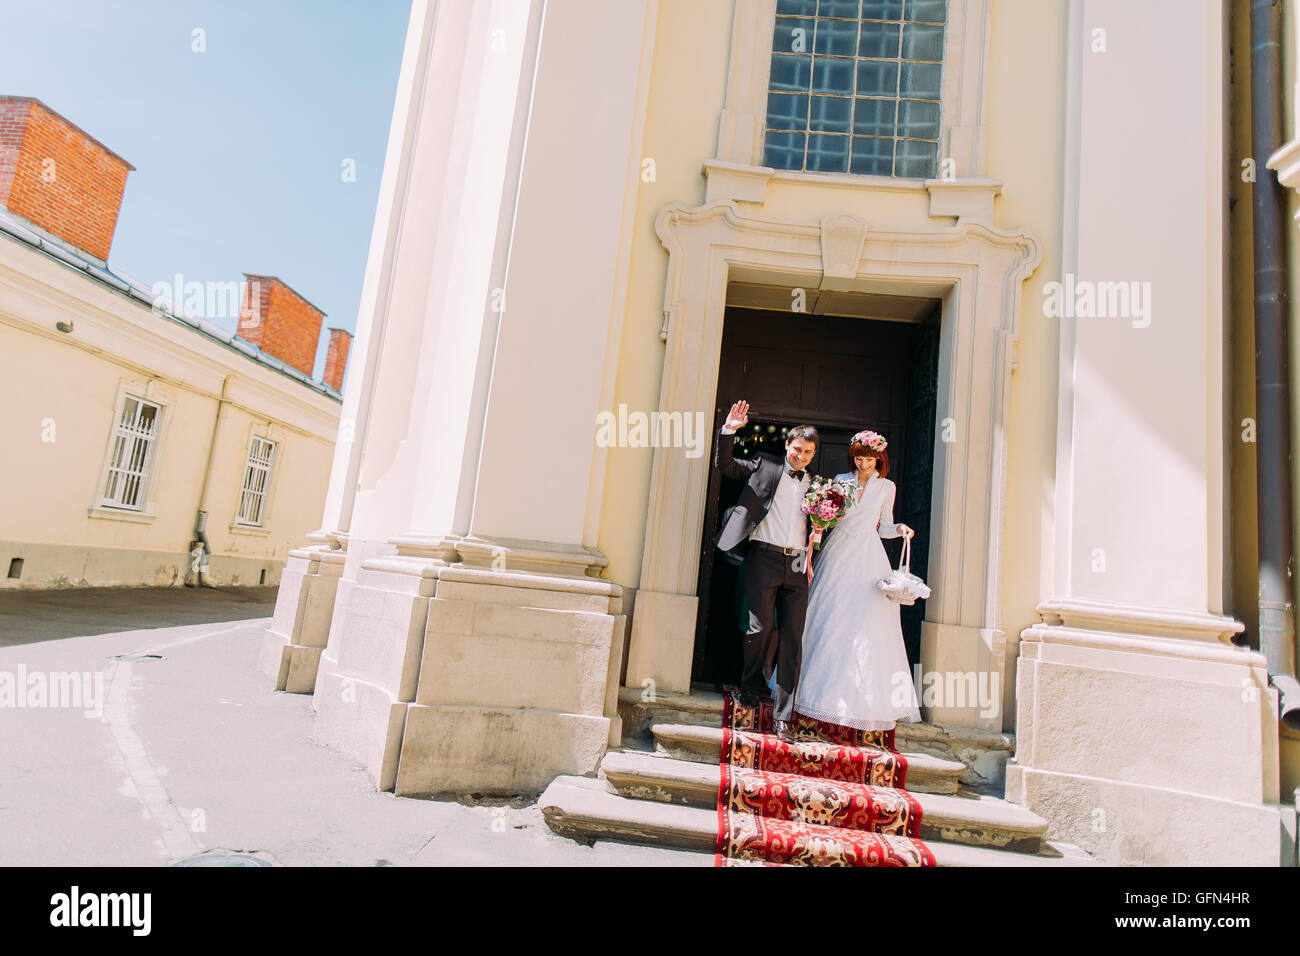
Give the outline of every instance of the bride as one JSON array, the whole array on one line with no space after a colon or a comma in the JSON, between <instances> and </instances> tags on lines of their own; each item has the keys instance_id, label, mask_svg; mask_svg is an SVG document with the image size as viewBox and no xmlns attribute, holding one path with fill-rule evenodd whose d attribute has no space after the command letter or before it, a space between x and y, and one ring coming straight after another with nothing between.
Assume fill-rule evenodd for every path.
<instances>
[{"instance_id":1,"label":"bride","mask_svg":"<svg viewBox=\"0 0 1300 956\"><path fill-rule=\"evenodd\" d=\"M913 537L914 530L893 520L896 485L886 477L889 469L885 438L872 430L854 434L849 453L857 472L838 475L854 488L847 511L837 523L815 561L805 624L802 671L793 707L798 714L861 730L891 730L897 721L919 722L920 714L901 632L900 606L874 587L877 580L888 577L892 568L880 538Z\"/></svg>"}]
</instances>

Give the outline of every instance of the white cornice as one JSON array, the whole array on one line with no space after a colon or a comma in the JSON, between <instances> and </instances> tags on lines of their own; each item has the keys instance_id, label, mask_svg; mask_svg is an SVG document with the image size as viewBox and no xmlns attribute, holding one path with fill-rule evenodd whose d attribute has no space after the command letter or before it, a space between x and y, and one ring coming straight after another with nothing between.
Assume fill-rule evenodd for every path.
<instances>
[{"instance_id":1,"label":"white cornice","mask_svg":"<svg viewBox=\"0 0 1300 956\"><path fill-rule=\"evenodd\" d=\"M1268 159L1266 164L1267 168L1275 170L1280 184L1289 188L1300 190L1300 139L1293 139L1274 152ZM1295 218L1300 222L1300 211Z\"/></svg>"},{"instance_id":2,"label":"white cornice","mask_svg":"<svg viewBox=\"0 0 1300 956\"><path fill-rule=\"evenodd\" d=\"M1041 602L1035 609L1046 626L1167 638L1181 638L1230 644L1232 636L1243 631L1245 625L1233 618L1216 614L1123 605L1076 598L1064 598Z\"/></svg>"}]
</instances>

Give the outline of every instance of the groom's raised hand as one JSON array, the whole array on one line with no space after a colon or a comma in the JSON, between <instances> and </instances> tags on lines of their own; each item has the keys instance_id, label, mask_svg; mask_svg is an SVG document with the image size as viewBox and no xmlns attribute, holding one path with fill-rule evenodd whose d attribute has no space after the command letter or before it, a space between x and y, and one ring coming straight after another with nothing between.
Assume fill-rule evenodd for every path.
<instances>
[{"instance_id":1,"label":"groom's raised hand","mask_svg":"<svg viewBox=\"0 0 1300 956\"><path fill-rule=\"evenodd\" d=\"M733 404L730 409L724 427L729 431L735 431L747 423L748 419L749 403L743 400L740 400Z\"/></svg>"}]
</instances>

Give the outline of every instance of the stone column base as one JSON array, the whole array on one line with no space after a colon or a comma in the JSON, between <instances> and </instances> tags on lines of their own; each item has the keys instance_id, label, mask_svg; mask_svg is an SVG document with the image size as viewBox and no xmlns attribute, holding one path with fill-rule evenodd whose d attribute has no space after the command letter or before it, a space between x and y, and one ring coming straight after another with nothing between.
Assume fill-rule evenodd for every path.
<instances>
[{"instance_id":1,"label":"stone column base","mask_svg":"<svg viewBox=\"0 0 1300 956\"><path fill-rule=\"evenodd\" d=\"M429 600L435 591L438 572L447 566L444 560L387 556L364 561L355 582L344 579L339 585L333 626L334 639L320 659L313 704L317 714L314 740L350 755L364 766L380 790L391 790L395 784L406 709L415 696Z\"/></svg>"},{"instance_id":2,"label":"stone column base","mask_svg":"<svg viewBox=\"0 0 1300 956\"><path fill-rule=\"evenodd\" d=\"M1039 607L1047 622L1023 630L1017 680L1017 743L1015 759L1007 767L1007 799L1030 808L1050 822L1049 837L1077 844L1106 863L1138 865L1278 865L1285 857L1279 786L1279 760L1276 692L1268 684L1264 658L1257 652L1230 644L1227 637L1239 624L1225 617L1132 610L1060 607L1052 611Z\"/></svg>"},{"instance_id":3,"label":"stone column base","mask_svg":"<svg viewBox=\"0 0 1300 956\"><path fill-rule=\"evenodd\" d=\"M605 717L516 708L469 707L413 704L408 707L395 789L397 796L429 796L444 793L468 792L514 794L523 792L540 793L557 776L564 774L584 775L595 770L605 752L610 734L610 720Z\"/></svg>"},{"instance_id":4,"label":"stone column base","mask_svg":"<svg viewBox=\"0 0 1300 956\"><path fill-rule=\"evenodd\" d=\"M395 792L399 795L429 795L460 791L508 793L540 792L556 775L594 772L610 741L621 736L616 714L623 627L620 586L590 577L565 577L453 567L440 570L435 596L429 603L417 695L408 711L399 760Z\"/></svg>"},{"instance_id":5,"label":"stone column base","mask_svg":"<svg viewBox=\"0 0 1300 956\"><path fill-rule=\"evenodd\" d=\"M621 737L617 698L625 622L619 585L585 575L556 575L466 567L429 556L400 555L363 560L356 581L340 580L331 642L322 654L315 688L316 740L360 760L380 788L412 797L463 791L510 793L539 792L557 775L593 772L607 746ZM509 567L509 550L501 560Z\"/></svg>"},{"instance_id":6,"label":"stone column base","mask_svg":"<svg viewBox=\"0 0 1300 956\"><path fill-rule=\"evenodd\" d=\"M258 660L258 670L275 680L275 689L293 693L312 693L316 682L318 662L328 639L338 583L344 567L345 552L323 545L292 550L282 575L273 619L263 638Z\"/></svg>"},{"instance_id":7,"label":"stone column base","mask_svg":"<svg viewBox=\"0 0 1300 956\"><path fill-rule=\"evenodd\" d=\"M1116 780L1044 771L1020 766L1013 760L1007 767L1007 800L1028 807L1049 821L1050 839L1076 844L1102 862L1113 865L1178 866L1280 866L1295 858L1293 810L1274 804L1251 804Z\"/></svg>"}]
</instances>

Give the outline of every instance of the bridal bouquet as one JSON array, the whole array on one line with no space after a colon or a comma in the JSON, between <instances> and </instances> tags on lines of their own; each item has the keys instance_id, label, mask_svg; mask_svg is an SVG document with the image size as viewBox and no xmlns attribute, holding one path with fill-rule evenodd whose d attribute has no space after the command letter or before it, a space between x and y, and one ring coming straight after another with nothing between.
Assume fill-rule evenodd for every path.
<instances>
[{"instance_id":1,"label":"bridal bouquet","mask_svg":"<svg viewBox=\"0 0 1300 956\"><path fill-rule=\"evenodd\" d=\"M805 495L802 510L809 518L814 528L810 538L813 548L819 548L824 531L831 529L845 513L852 490L847 483L840 480L814 477Z\"/></svg>"}]
</instances>

